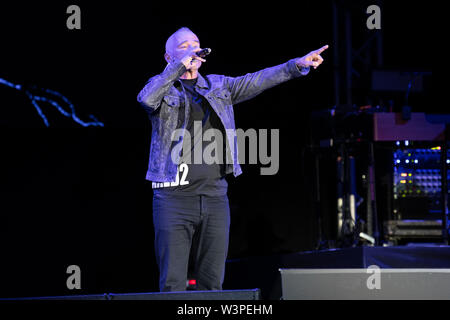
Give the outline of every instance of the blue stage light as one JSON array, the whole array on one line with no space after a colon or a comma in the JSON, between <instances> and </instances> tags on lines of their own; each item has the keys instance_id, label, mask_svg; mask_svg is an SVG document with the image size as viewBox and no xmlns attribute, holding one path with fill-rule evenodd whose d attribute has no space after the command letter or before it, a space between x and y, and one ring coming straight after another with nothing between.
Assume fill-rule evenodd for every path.
<instances>
[{"instance_id":1,"label":"blue stage light","mask_svg":"<svg viewBox=\"0 0 450 320\"><path fill-rule=\"evenodd\" d=\"M60 113L66 117L70 118L77 123L84 127L91 126L99 126L103 127L105 125L96 119L93 115L89 115L90 120L91 119L95 121L88 122L82 121L76 114L75 107L65 96L58 92L52 90L46 89L40 89L48 95L48 97L35 95L28 91L24 89L22 85L18 84L14 84L4 79L0 78L0 83L11 88L21 91L23 90L25 94L30 100L31 103L34 107L46 126L49 127L50 125L48 120L39 104L40 102L47 103L51 105L57 109ZM60 98L67 106L69 110L65 110L54 98Z\"/></svg>"}]
</instances>

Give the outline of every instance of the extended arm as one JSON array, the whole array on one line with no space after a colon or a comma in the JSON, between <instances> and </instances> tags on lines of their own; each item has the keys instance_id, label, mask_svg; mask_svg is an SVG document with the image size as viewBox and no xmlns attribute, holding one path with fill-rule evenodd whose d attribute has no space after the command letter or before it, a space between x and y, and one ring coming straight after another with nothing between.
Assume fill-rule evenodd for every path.
<instances>
[{"instance_id":1,"label":"extended arm","mask_svg":"<svg viewBox=\"0 0 450 320\"><path fill-rule=\"evenodd\" d=\"M311 52L303 57L290 60L286 63L273 67L264 69L255 73L251 73L238 77L226 77L225 80L228 87L231 93L233 104L236 104L245 101L254 97L266 90L277 85L294 78L306 75L309 71L311 66L315 69L324 61L320 54L327 49L328 45Z\"/></svg>"}]
</instances>

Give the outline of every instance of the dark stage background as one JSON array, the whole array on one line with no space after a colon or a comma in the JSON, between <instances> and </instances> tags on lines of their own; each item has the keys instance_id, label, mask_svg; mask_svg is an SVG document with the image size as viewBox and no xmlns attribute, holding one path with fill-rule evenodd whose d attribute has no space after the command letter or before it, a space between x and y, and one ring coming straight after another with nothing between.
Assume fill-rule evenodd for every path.
<instances>
[{"instance_id":1,"label":"dark stage background","mask_svg":"<svg viewBox=\"0 0 450 320\"><path fill-rule=\"evenodd\" d=\"M244 174L236 178L228 177L232 219L229 258L235 258L313 250L317 243L317 223L312 207L312 161L308 156L308 119L312 111L334 106L332 13L331 1L263 2L186 2L182 4L156 1L77 1L52 3L43 1L29 3L5 1L0 5L0 77L12 83L24 85L32 91L47 88L61 93L73 102L78 116L85 121L91 113L105 126L85 128L57 113L52 106L41 104L50 124L47 129L25 93L0 84L1 170L0 197L1 297L73 294L66 287L66 267L73 264L81 266L82 289L75 293L132 292L157 291L157 271L153 252L152 202L151 185L145 179L149 152L150 124L145 113L136 102L136 96L148 78L164 70L164 45L167 37L180 27L187 26L199 36L202 47L210 47L214 51L199 71L204 75L210 73L238 76L282 63L327 44L331 47L322 54L326 62L304 78L297 79L271 89L250 101L235 106L236 126L245 130L249 128L280 129L280 169L276 176L260 176L260 165L243 165ZM432 59L426 58L432 45L429 20L422 5L404 1L385 1L382 5L382 17L384 68L431 71ZM367 34L365 10L370 2L351 1L357 8L351 20L357 34L352 41L361 45ZM431 83L423 93L411 93L410 104L415 112L439 112L431 103ZM321 173L329 177L323 191L323 206L332 209L334 204L333 185L335 178L332 168ZM68 30L66 8L73 3L81 7L81 30ZM367 104L370 93L367 75L362 74L359 80L360 88L352 101L359 106ZM392 96L395 112L401 109L404 94Z\"/></svg>"}]
</instances>

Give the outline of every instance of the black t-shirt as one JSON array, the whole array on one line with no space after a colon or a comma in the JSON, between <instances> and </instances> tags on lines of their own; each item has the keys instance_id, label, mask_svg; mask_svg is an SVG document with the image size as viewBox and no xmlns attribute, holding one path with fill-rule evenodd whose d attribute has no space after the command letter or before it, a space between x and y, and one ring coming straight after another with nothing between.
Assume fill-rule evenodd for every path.
<instances>
[{"instance_id":1,"label":"black t-shirt","mask_svg":"<svg viewBox=\"0 0 450 320\"><path fill-rule=\"evenodd\" d=\"M197 79L181 79L189 101L190 109L189 122L186 127L190 134L191 138L190 150L183 149L181 164L178 167L178 174L177 181L172 183L162 183L152 182L153 191L159 193L164 193L168 192L186 195L199 195L220 196L226 194L228 185L225 178L225 164L224 166L226 136L222 122L205 98L195 91L195 86ZM221 148L218 155L222 159L220 163L206 164L203 158L203 152L208 145L215 142L216 138L211 139L211 141L203 141L202 132L203 134L209 129L216 129L221 131L222 139L222 145L219 143L213 154ZM201 164L194 163L194 149L196 144L201 144L202 157L196 161L201 161ZM183 117L185 112L184 107L179 110L179 114ZM200 131L200 126L193 125L195 121L202 124ZM190 158L190 162L186 161Z\"/></svg>"}]
</instances>

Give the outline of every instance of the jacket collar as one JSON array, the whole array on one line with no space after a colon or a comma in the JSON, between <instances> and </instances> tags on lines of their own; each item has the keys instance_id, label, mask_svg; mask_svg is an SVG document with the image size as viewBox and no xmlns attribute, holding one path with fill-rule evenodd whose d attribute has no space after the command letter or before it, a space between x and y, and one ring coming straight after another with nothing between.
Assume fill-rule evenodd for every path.
<instances>
[{"instance_id":1,"label":"jacket collar","mask_svg":"<svg viewBox=\"0 0 450 320\"><path fill-rule=\"evenodd\" d=\"M203 90L197 91L201 94L206 94L207 90L208 91L209 87L208 83L204 77L199 73L198 73L196 85L197 88L202 89L207 89L205 90ZM172 86L172 90L176 90L173 92L179 92L173 87ZM182 85L180 79L179 81L180 85Z\"/></svg>"},{"instance_id":2,"label":"jacket collar","mask_svg":"<svg viewBox=\"0 0 450 320\"><path fill-rule=\"evenodd\" d=\"M208 89L209 87L205 79L202 77L200 73L198 73L198 79L196 85L198 87Z\"/></svg>"}]
</instances>

